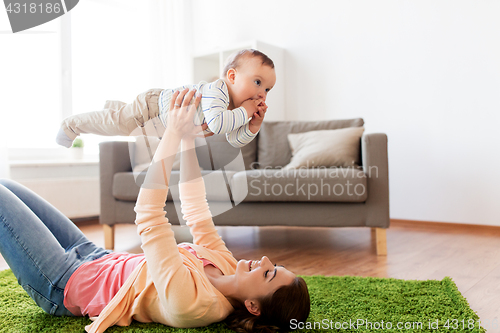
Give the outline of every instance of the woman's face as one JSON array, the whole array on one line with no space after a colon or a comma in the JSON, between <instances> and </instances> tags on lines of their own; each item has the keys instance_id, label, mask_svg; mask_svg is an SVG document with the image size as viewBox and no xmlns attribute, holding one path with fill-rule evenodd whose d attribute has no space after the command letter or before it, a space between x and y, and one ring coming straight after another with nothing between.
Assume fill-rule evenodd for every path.
<instances>
[{"instance_id":1,"label":"woman's face","mask_svg":"<svg viewBox=\"0 0 500 333\"><path fill-rule=\"evenodd\" d=\"M296 277L296 275L282 266L276 266L270 261L268 257L263 256L260 261L254 260L240 260L237 265L236 274L235 272L239 293L240 291L240 299L244 300L251 299L258 299L273 293L278 289L283 286L291 284Z\"/></svg>"}]
</instances>

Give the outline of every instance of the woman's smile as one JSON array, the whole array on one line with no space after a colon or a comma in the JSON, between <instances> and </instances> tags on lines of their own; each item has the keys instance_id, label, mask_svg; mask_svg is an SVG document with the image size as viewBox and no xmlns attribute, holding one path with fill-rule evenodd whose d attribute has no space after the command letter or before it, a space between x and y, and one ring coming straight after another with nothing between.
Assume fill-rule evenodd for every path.
<instances>
[{"instance_id":1,"label":"woman's smile","mask_svg":"<svg viewBox=\"0 0 500 333\"><path fill-rule=\"evenodd\" d=\"M257 261L252 260L250 261L249 262L249 266L248 264L249 270L250 271L252 271L252 268L255 267L255 266L257 262Z\"/></svg>"}]
</instances>

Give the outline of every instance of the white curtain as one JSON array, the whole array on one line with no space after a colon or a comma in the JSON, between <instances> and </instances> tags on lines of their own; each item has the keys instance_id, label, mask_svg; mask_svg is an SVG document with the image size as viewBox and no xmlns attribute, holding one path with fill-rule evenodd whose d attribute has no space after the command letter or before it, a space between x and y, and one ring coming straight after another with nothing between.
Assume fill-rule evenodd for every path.
<instances>
[{"instance_id":1,"label":"white curtain","mask_svg":"<svg viewBox=\"0 0 500 333\"><path fill-rule=\"evenodd\" d=\"M173 88L191 82L191 11L190 0L118 0L89 0L78 5L71 17L72 31L71 49L72 73L72 88L73 114L100 110L106 100L132 101L138 94L151 88ZM86 154L94 155L98 154L98 142L105 140L119 140L124 137L103 137L92 135L84 135ZM89 18L94 19L89 26Z\"/></svg>"},{"instance_id":2,"label":"white curtain","mask_svg":"<svg viewBox=\"0 0 500 333\"><path fill-rule=\"evenodd\" d=\"M186 84L192 83L192 52L193 48L192 11L192 0L169 0L167 1L149 1L151 16L152 14L151 27L152 31L151 35L154 39L153 44L156 50L152 54L153 57L152 62L157 65L159 70L155 74L159 76L163 88L175 87Z\"/></svg>"}]
</instances>

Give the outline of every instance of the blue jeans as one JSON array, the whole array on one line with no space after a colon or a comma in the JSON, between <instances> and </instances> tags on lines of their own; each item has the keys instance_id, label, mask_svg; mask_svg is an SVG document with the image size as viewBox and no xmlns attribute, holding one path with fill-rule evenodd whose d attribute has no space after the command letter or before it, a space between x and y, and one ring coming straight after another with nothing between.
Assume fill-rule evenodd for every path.
<instances>
[{"instance_id":1,"label":"blue jeans","mask_svg":"<svg viewBox=\"0 0 500 333\"><path fill-rule=\"evenodd\" d=\"M99 247L89 241L79 229L72 222L53 206L35 193L22 185L11 180L0 179L0 252L17 278L18 282L35 302L40 307L47 313L58 316L66 315L73 316L64 306L64 289L70 277L81 264L92 261L112 252Z\"/></svg>"}]
</instances>

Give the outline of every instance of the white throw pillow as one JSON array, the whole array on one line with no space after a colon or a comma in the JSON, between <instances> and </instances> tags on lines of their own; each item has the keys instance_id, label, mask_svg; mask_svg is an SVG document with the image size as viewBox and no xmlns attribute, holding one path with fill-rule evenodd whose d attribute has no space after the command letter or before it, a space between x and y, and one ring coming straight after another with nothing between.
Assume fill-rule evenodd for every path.
<instances>
[{"instance_id":1,"label":"white throw pillow","mask_svg":"<svg viewBox=\"0 0 500 333\"><path fill-rule=\"evenodd\" d=\"M309 168L316 167L347 167L358 166L360 163L360 139L364 131L364 127L350 127L333 130L323 130L292 134L288 134L288 139L292 153L292 158L290 162L285 168L298 168L305 167Z\"/></svg>"}]
</instances>

